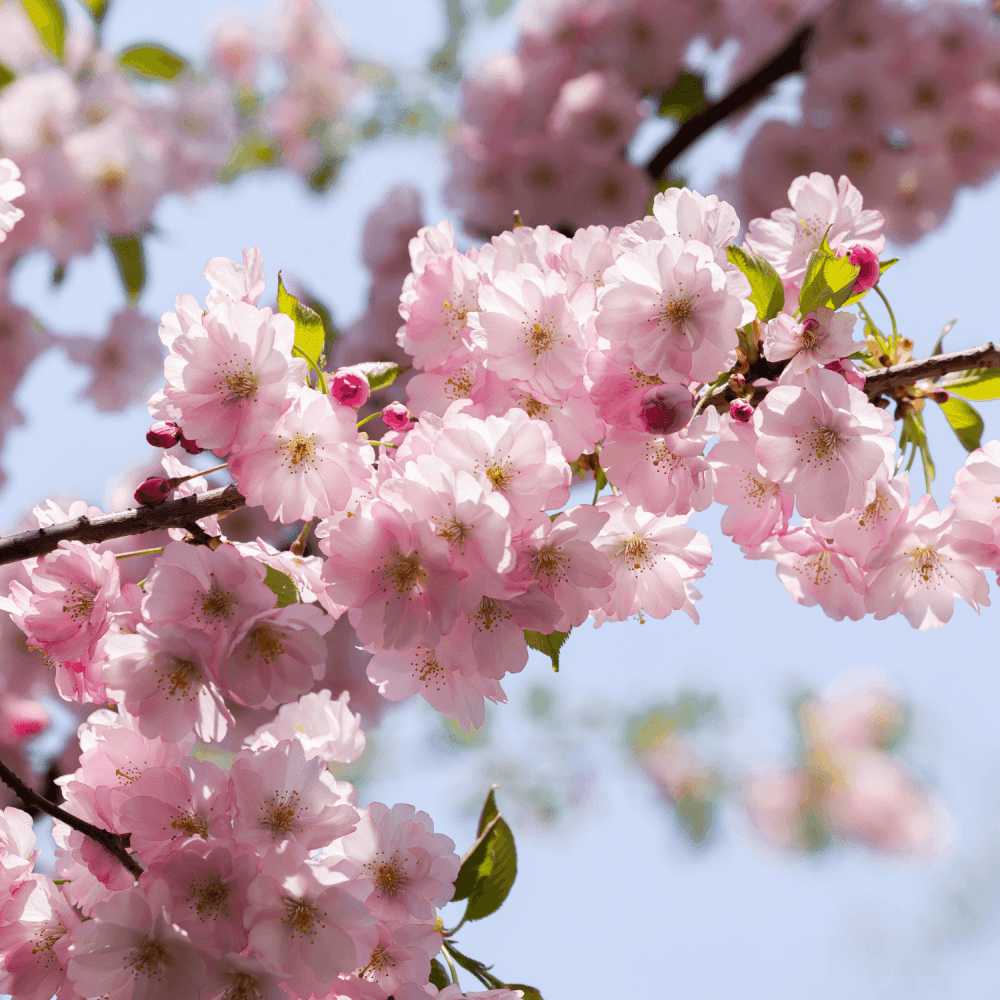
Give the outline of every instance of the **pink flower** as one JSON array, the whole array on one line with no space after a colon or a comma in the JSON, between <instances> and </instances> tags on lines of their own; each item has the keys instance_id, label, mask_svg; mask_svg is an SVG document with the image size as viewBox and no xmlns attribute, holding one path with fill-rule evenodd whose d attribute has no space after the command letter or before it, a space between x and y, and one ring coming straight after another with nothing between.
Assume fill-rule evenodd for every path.
<instances>
[{"instance_id":1,"label":"pink flower","mask_svg":"<svg viewBox=\"0 0 1000 1000\"><path fill-rule=\"evenodd\" d=\"M356 830L336 842L329 856L335 858L344 857L357 866L363 879L372 887L366 902L373 915L381 921L396 925L420 921L434 921L435 910L451 900L459 867L454 842L445 835L434 833L433 821L427 813L416 811L412 805L397 804L390 808L374 801L362 813Z\"/></svg>"},{"instance_id":2,"label":"pink flower","mask_svg":"<svg viewBox=\"0 0 1000 1000\"><path fill-rule=\"evenodd\" d=\"M329 690L324 689L304 695L295 702L283 704L274 719L258 728L254 734L245 741L245 745L252 750L274 747L281 741L295 739L301 743L309 759L317 755L328 762L348 763L358 759L364 751L366 742L364 733L361 729L361 716L350 712L348 705L349 695L346 690L334 701Z\"/></svg>"},{"instance_id":3,"label":"pink flower","mask_svg":"<svg viewBox=\"0 0 1000 1000\"><path fill-rule=\"evenodd\" d=\"M237 451L230 460L230 468L248 503L261 505L271 518L286 524L297 520L324 517L345 509L355 486L368 482L373 452L359 440L354 413L349 408L335 404L326 396L306 386L297 390L285 412L252 448Z\"/></svg>"},{"instance_id":4,"label":"pink flower","mask_svg":"<svg viewBox=\"0 0 1000 1000\"><path fill-rule=\"evenodd\" d=\"M244 302L256 307L265 286L262 257L259 248L243 248L243 264L239 265L226 257L217 257L210 260L205 269L205 276L213 287L206 297L206 308L210 311L217 306L227 302Z\"/></svg>"},{"instance_id":5,"label":"pink flower","mask_svg":"<svg viewBox=\"0 0 1000 1000\"><path fill-rule=\"evenodd\" d=\"M36 857L35 840L31 818L26 812L9 805L0 814L0 893L5 892L9 887L32 869Z\"/></svg>"},{"instance_id":6,"label":"pink flower","mask_svg":"<svg viewBox=\"0 0 1000 1000\"><path fill-rule=\"evenodd\" d=\"M980 522L991 526L994 543L1000 543L1000 488L1000 441L992 440L967 455L965 465L955 473L955 486L949 497L956 507L956 518Z\"/></svg>"},{"instance_id":7,"label":"pink flower","mask_svg":"<svg viewBox=\"0 0 1000 1000\"><path fill-rule=\"evenodd\" d=\"M307 851L314 851L355 829L358 817L352 807L339 799L319 777L326 769L326 762L319 756L306 759L301 742L289 739L272 748L255 751L243 750L238 754L230 771L236 813L233 823L233 834L239 842L250 844L260 853L287 849L293 844Z\"/></svg>"},{"instance_id":8,"label":"pink flower","mask_svg":"<svg viewBox=\"0 0 1000 1000\"><path fill-rule=\"evenodd\" d=\"M878 253L869 246L858 244L851 247L848 255L851 265L861 268L855 283L852 294L860 294L866 292L878 282L880 275L880 266Z\"/></svg>"},{"instance_id":9,"label":"pink flower","mask_svg":"<svg viewBox=\"0 0 1000 1000\"><path fill-rule=\"evenodd\" d=\"M7 233L11 231L16 223L24 217L24 212L11 204L12 200L24 194L26 187L19 181L20 171L12 160L3 157L0 161L0 242L4 242Z\"/></svg>"},{"instance_id":10,"label":"pink flower","mask_svg":"<svg viewBox=\"0 0 1000 1000\"><path fill-rule=\"evenodd\" d=\"M247 303L226 300L205 315L200 324L171 338L160 335L171 351L164 364L165 382L163 412L151 407L151 415L174 419L181 424L187 437L221 455L256 446L286 408L289 389L304 380L307 363L291 356L295 324L286 316L255 308Z\"/></svg>"},{"instance_id":11,"label":"pink flower","mask_svg":"<svg viewBox=\"0 0 1000 1000\"><path fill-rule=\"evenodd\" d=\"M381 1000L382 996L393 995L393 991L404 985L425 982L430 974L430 960L440 949L444 937L433 923L408 923L401 925L380 922L377 927L377 940L369 955L360 957L360 965L353 977L336 989L352 1000Z\"/></svg>"},{"instance_id":12,"label":"pink flower","mask_svg":"<svg viewBox=\"0 0 1000 1000\"><path fill-rule=\"evenodd\" d=\"M804 516L832 520L845 512L863 506L870 500L869 487L878 470L895 452L890 416L870 403L864 393L850 386L841 376L818 367L791 383L775 386L757 408L753 422L759 436L755 452L764 474L786 492L795 494L797 510Z\"/></svg>"},{"instance_id":13,"label":"pink flower","mask_svg":"<svg viewBox=\"0 0 1000 1000\"><path fill-rule=\"evenodd\" d=\"M871 552L866 565L867 609L880 620L898 612L905 616L912 627L922 630L943 626L952 617L955 597L961 597L977 612L980 605L989 606L988 583L980 567L992 565L996 557L990 530L986 525L966 520L956 520L954 506L939 511L932 497L926 493L916 504L910 507L883 544Z\"/></svg>"},{"instance_id":14,"label":"pink flower","mask_svg":"<svg viewBox=\"0 0 1000 1000\"><path fill-rule=\"evenodd\" d=\"M782 377L782 382L788 381L788 377L800 374L814 366L823 366L845 358L864 347L864 342L853 340L852 335L857 316L846 312L836 312L822 305L799 323L786 313L781 313L765 325L763 335L763 346L765 358L772 363L791 358Z\"/></svg>"}]
</instances>

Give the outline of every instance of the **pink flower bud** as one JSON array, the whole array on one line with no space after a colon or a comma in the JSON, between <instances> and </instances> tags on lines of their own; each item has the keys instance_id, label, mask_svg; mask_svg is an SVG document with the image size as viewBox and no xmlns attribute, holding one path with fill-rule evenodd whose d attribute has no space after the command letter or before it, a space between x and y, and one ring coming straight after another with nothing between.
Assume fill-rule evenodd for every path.
<instances>
[{"instance_id":1,"label":"pink flower bud","mask_svg":"<svg viewBox=\"0 0 1000 1000\"><path fill-rule=\"evenodd\" d=\"M638 415L641 423L648 432L654 434L668 434L683 428L690 419L694 409L694 401L690 393L683 385L653 385L643 394L639 407Z\"/></svg>"},{"instance_id":2,"label":"pink flower bud","mask_svg":"<svg viewBox=\"0 0 1000 1000\"><path fill-rule=\"evenodd\" d=\"M49 718L43 707L36 701L17 698L5 698L0 709L0 742L10 745L16 745L46 729L49 724Z\"/></svg>"},{"instance_id":3,"label":"pink flower bud","mask_svg":"<svg viewBox=\"0 0 1000 1000\"><path fill-rule=\"evenodd\" d=\"M878 282L880 275L880 268L878 255L870 248L855 244L849 251L849 260L852 265L860 268L860 272L854 284L853 293L857 294L865 292L871 288Z\"/></svg>"},{"instance_id":4,"label":"pink flower bud","mask_svg":"<svg viewBox=\"0 0 1000 1000\"><path fill-rule=\"evenodd\" d=\"M941 404L947 402L950 397L949 392L943 389L937 389L930 393L929 396L934 402Z\"/></svg>"},{"instance_id":5,"label":"pink flower bud","mask_svg":"<svg viewBox=\"0 0 1000 1000\"><path fill-rule=\"evenodd\" d=\"M754 407L746 400L739 399L732 402L730 408L730 416L735 420L740 422L747 423L752 420L754 413Z\"/></svg>"},{"instance_id":6,"label":"pink flower bud","mask_svg":"<svg viewBox=\"0 0 1000 1000\"><path fill-rule=\"evenodd\" d=\"M205 450L201 448L192 440L184 437L182 432L180 439L181 447L188 453L194 455L202 453Z\"/></svg>"},{"instance_id":7,"label":"pink flower bud","mask_svg":"<svg viewBox=\"0 0 1000 1000\"><path fill-rule=\"evenodd\" d=\"M744 375L739 373L735 373L728 378L728 387L735 393L741 393L744 391L746 384L746 379Z\"/></svg>"},{"instance_id":8,"label":"pink flower bud","mask_svg":"<svg viewBox=\"0 0 1000 1000\"><path fill-rule=\"evenodd\" d=\"M835 361L823 366L826 369L834 372L843 376L848 383L852 386L863 391L865 386L865 375L853 362L848 359Z\"/></svg>"},{"instance_id":9,"label":"pink flower bud","mask_svg":"<svg viewBox=\"0 0 1000 1000\"><path fill-rule=\"evenodd\" d=\"M355 368L349 367L342 367L335 372L332 383L331 394L337 402L355 409L363 405L368 401L371 391L369 382L366 376Z\"/></svg>"},{"instance_id":10,"label":"pink flower bud","mask_svg":"<svg viewBox=\"0 0 1000 1000\"><path fill-rule=\"evenodd\" d=\"M151 426L147 432L146 439L151 446L163 448L169 448L177 444L181 437L181 428L175 421L158 421Z\"/></svg>"},{"instance_id":11,"label":"pink flower bud","mask_svg":"<svg viewBox=\"0 0 1000 1000\"><path fill-rule=\"evenodd\" d=\"M159 477L150 477L144 481L134 493L134 499L141 505L157 505L163 502L174 487L173 481L167 478Z\"/></svg>"},{"instance_id":12,"label":"pink flower bud","mask_svg":"<svg viewBox=\"0 0 1000 1000\"><path fill-rule=\"evenodd\" d=\"M404 404L397 402L393 402L385 407L382 411L381 416L386 426L391 430L400 431L404 431L409 429L411 420L411 416L409 411Z\"/></svg>"}]
</instances>

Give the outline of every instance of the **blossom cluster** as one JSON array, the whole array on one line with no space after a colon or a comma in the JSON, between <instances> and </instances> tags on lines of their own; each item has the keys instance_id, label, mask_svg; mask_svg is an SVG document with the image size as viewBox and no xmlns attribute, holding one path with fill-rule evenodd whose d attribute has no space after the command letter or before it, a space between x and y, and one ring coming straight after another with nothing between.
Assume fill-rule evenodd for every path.
<instances>
[{"instance_id":1,"label":"blossom cluster","mask_svg":"<svg viewBox=\"0 0 1000 1000\"><path fill-rule=\"evenodd\" d=\"M723 185L743 215L767 212L795 176L815 170L849 175L884 214L888 230L896 239L915 240L944 221L958 186L985 182L999 167L997 66L1000 62L1000 26L989 5L957 4L941 0L914 7L897 0L878 0L845 6L823 0L752 4L730 1L708 4L679 0L542 1L524 7L518 47L479 66L462 83L461 127L451 143L452 173L445 192L470 232L492 234L505 228L515 208L532 224L546 223L570 231L591 223L624 224L637 216L656 188L636 158L625 155L644 122L657 112L683 120L704 106L694 42L729 51L728 80L737 82L774 54L807 22L814 26L799 121L768 120L753 137L738 169Z\"/></svg>"}]
</instances>

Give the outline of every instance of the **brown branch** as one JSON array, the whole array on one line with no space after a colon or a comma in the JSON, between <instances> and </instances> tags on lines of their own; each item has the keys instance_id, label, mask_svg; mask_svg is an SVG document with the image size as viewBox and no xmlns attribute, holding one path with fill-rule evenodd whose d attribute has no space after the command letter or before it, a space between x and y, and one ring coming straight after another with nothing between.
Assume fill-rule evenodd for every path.
<instances>
[{"instance_id":1,"label":"brown branch","mask_svg":"<svg viewBox=\"0 0 1000 1000\"><path fill-rule=\"evenodd\" d=\"M126 841L121 835L115 834L70 814L57 805L35 792L0 760L0 779L14 791L25 805L33 806L83 834L93 840L114 857L137 879L143 874L143 868L126 850Z\"/></svg>"},{"instance_id":2,"label":"brown branch","mask_svg":"<svg viewBox=\"0 0 1000 1000\"><path fill-rule=\"evenodd\" d=\"M765 96L773 84L784 77L802 71L806 55L816 33L816 26L810 23L803 26L792 36L783 48L751 75L743 79L723 98L682 124L675 134L668 140L646 165L646 171L653 180L659 180L666 172L671 163L703 135L717 124Z\"/></svg>"},{"instance_id":3,"label":"brown branch","mask_svg":"<svg viewBox=\"0 0 1000 1000\"><path fill-rule=\"evenodd\" d=\"M939 355L886 368L876 369L866 373L865 390L870 399L888 390L912 384L923 379L935 378L948 373L1000 367L1000 349L990 343L978 347L952 353Z\"/></svg>"},{"instance_id":4,"label":"brown branch","mask_svg":"<svg viewBox=\"0 0 1000 1000\"><path fill-rule=\"evenodd\" d=\"M75 540L90 544L169 527L186 527L203 518L231 512L243 506L246 500L234 484L208 492L184 497L154 506L146 506L92 518L84 516L48 527L0 538L0 565L46 554L55 550L62 540Z\"/></svg>"}]
</instances>

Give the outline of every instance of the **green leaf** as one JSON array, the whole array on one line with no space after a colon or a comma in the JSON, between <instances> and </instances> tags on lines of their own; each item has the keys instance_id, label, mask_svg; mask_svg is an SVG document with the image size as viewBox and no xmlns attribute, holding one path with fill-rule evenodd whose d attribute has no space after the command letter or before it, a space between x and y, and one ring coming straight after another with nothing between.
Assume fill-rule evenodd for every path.
<instances>
[{"instance_id":1,"label":"green leaf","mask_svg":"<svg viewBox=\"0 0 1000 1000\"><path fill-rule=\"evenodd\" d=\"M16 74L6 66L0 63L0 90L1 90L16 79Z\"/></svg>"},{"instance_id":2,"label":"green leaf","mask_svg":"<svg viewBox=\"0 0 1000 1000\"><path fill-rule=\"evenodd\" d=\"M455 882L455 900L468 899L464 921L479 920L495 912L506 899L515 880L517 868L516 851L512 832L495 805L495 786L489 792L480 817L477 840L464 859Z\"/></svg>"},{"instance_id":3,"label":"green leaf","mask_svg":"<svg viewBox=\"0 0 1000 1000\"><path fill-rule=\"evenodd\" d=\"M405 369L393 362L369 362L355 366L365 375L373 392L391 385L395 380Z\"/></svg>"},{"instance_id":4,"label":"green leaf","mask_svg":"<svg viewBox=\"0 0 1000 1000\"><path fill-rule=\"evenodd\" d=\"M110 0L80 0L84 7L86 7L95 25L100 26L106 15L110 4Z\"/></svg>"},{"instance_id":5,"label":"green leaf","mask_svg":"<svg viewBox=\"0 0 1000 1000\"><path fill-rule=\"evenodd\" d=\"M65 13L59 0L22 0L23 6L43 43L58 61L63 62L65 49Z\"/></svg>"},{"instance_id":6,"label":"green leaf","mask_svg":"<svg viewBox=\"0 0 1000 1000\"><path fill-rule=\"evenodd\" d=\"M675 812L682 829L687 838L696 846L706 843L714 827L714 802L694 794L682 794L674 802Z\"/></svg>"},{"instance_id":7,"label":"green leaf","mask_svg":"<svg viewBox=\"0 0 1000 1000\"><path fill-rule=\"evenodd\" d=\"M570 632L555 632L547 634L526 630L524 634L528 647L544 653L550 657L554 671L558 672L560 649L567 639Z\"/></svg>"},{"instance_id":8,"label":"green leaf","mask_svg":"<svg viewBox=\"0 0 1000 1000\"><path fill-rule=\"evenodd\" d=\"M956 316L945 325L929 356L935 356L942 353L944 339L958 321L958 317Z\"/></svg>"},{"instance_id":9,"label":"green leaf","mask_svg":"<svg viewBox=\"0 0 1000 1000\"><path fill-rule=\"evenodd\" d=\"M307 179L307 185L314 193L324 193L337 181L344 158L333 154L325 154L315 168L311 171Z\"/></svg>"},{"instance_id":10,"label":"green leaf","mask_svg":"<svg viewBox=\"0 0 1000 1000\"><path fill-rule=\"evenodd\" d=\"M276 607L282 608L295 603L299 603L301 599L296 585L290 576L268 565L266 571L264 583L274 592L277 598Z\"/></svg>"},{"instance_id":11,"label":"green leaf","mask_svg":"<svg viewBox=\"0 0 1000 1000\"><path fill-rule=\"evenodd\" d=\"M986 370L956 381L948 383L942 386L950 393L975 401L986 401L1000 398L1000 370Z\"/></svg>"},{"instance_id":12,"label":"green leaf","mask_svg":"<svg viewBox=\"0 0 1000 1000\"><path fill-rule=\"evenodd\" d=\"M912 467L915 457L920 453L927 491L929 492L935 475L935 468L929 448L929 444L921 413L917 411L911 411L904 416L900 439L900 451L904 452L907 446L911 449L906 467L907 471Z\"/></svg>"},{"instance_id":13,"label":"green leaf","mask_svg":"<svg viewBox=\"0 0 1000 1000\"><path fill-rule=\"evenodd\" d=\"M879 270L881 275L892 266L898 262L900 258L892 258L880 262Z\"/></svg>"},{"instance_id":14,"label":"green leaf","mask_svg":"<svg viewBox=\"0 0 1000 1000\"><path fill-rule=\"evenodd\" d=\"M281 153L279 147L271 141L259 135L248 133L239 140L231 152L229 160L218 172L218 179L224 183L229 182L244 173L254 170L275 168L281 163Z\"/></svg>"},{"instance_id":15,"label":"green leaf","mask_svg":"<svg viewBox=\"0 0 1000 1000\"><path fill-rule=\"evenodd\" d=\"M836 257L830 247L825 233L821 245L810 254L803 279L799 300L799 313L802 318L822 305L838 309L845 305L852 297L854 284L861 269L851 264L848 256Z\"/></svg>"},{"instance_id":16,"label":"green leaf","mask_svg":"<svg viewBox=\"0 0 1000 1000\"><path fill-rule=\"evenodd\" d=\"M746 251L736 246L729 246L727 250L728 259L748 278L751 288L751 300L757 309L758 320L766 322L776 317L782 310L784 303L784 289L781 280L773 266L763 257Z\"/></svg>"},{"instance_id":17,"label":"green leaf","mask_svg":"<svg viewBox=\"0 0 1000 1000\"><path fill-rule=\"evenodd\" d=\"M683 71L678 76L671 88L663 94L658 112L660 116L675 117L681 124L707 108L708 104L704 91L704 81L701 76Z\"/></svg>"},{"instance_id":18,"label":"green leaf","mask_svg":"<svg viewBox=\"0 0 1000 1000\"><path fill-rule=\"evenodd\" d=\"M507 985L510 990L521 990L524 994L524 1000L543 1000L542 996L536 988L523 984L512 983Z\"/></svg>"},{"instance_id":19,"label":"green leaf","mask_svg":"<svg viewBox=\"0 0 1000 1000\"><path fill-rule=\"evenodd\" d=\"M295 326L294 346L310 361L317 363L322 353L326 336L322 320L314 310L301 303L284 287L280 270L278 276L278 293L277 298L279 311L293 319Z\"/></svg>"},{"instance_id":20,"label":"green leaf","mask_svg":"<svg viewBox=\"0 0 1000 1000\"><path fill-rule=\"evenodd\" d=\"M944 402L939 404L949 424L964 447L970 452L980 447L984 424L979 412L963 399L950 397Z\"/></svg>"},{"instance_id":21,"label":"green leaf","mask_svg":"<svg viewBox=\"0 0 1000 1000\"><path fill-rule=\"evenodd\" d=\"M113 254L122 284L130 301L135 301L143 290L146 279L146 271L144 249L141 235L136 234L128 236L108 236L108 244Z\"/></svg>"},{"instance_id":22,"label":"green leaf","mask_svg":"<svg viewBox=\"0 0 1000 1000\"><path fill-rule=\"evenodd\" d=\"M429 980L438 990L442 990L451 985L449 980L441 963L436 958L431 960L431 968Z\"/></svg>"},{"instance_id":23,"label":"green leaf","mask_svg":"<svg viewBox=\"0 0 1000 1000\"><path fill-rule=\"evenodd\" d=\"M118 63L124 69L144 79L172 81L190 67L189 63L181 56L162 46L150 43L129 46L118 54Z\"/></svg>"}]
</instances>

